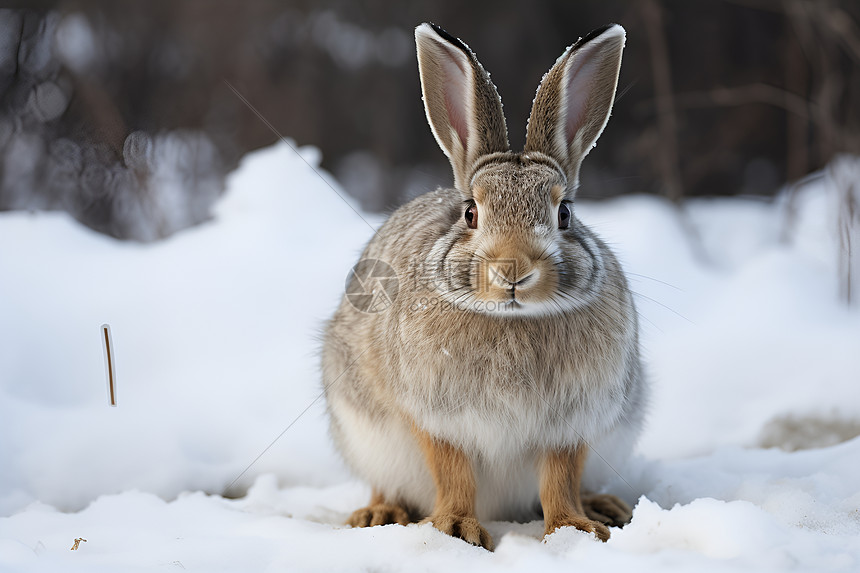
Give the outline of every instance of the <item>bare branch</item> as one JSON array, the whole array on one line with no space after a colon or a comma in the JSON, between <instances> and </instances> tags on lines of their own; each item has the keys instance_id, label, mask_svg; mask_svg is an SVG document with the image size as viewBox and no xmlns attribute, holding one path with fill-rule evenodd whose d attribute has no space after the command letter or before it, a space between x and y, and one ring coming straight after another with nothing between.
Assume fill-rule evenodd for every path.
<instances>
[{"instance_id":1,"label":"bare branch","mask_svg":"<svg viewBox=\"0 0 860 573\"><path fill-rule=\"evenodd\" d=\"M860 62L860 31L850 15L838 7L833 7L830 9L825 8L821 10L815 11L822 23L832 32L839 41L844 49L856 62Z\"/></svg>"},{"instance_id":2,"label":"bare branch","mask_svg":"<svg viewBox=\"0 0 860 573\"><path fill-rule=\"evenodd\" d=\"M651 56L655 99L657 106L657 118L660 135L660 141L657 147L666 196L672 201L677 203L682 198L683 192L679 165L677 137L677 122L671 76L671 69L666 42L661 9L655 0L643 0L639 5L647 30Z\"/></svg>"},{"instance_id":3,"label":"bare branch","mask_svg":"<svg viewBox=\"0 0 860 573\"><path fill-rule=\"evenodd\" d=\"M782 4L780 0L723 0L727 3L758 10L779 13L783 13Z\"/></svg>"},{"instance_id":4,"label":"bare branch","mask_svg":"<svg viewBox=\"0 0 860 573\"><path fill-rule=\"evenodd\" d=\"M761 83L756 83L744 86L728 87L718 87L710 90L680 93L675 95L677 105L682 108L696 108L720 106L735 106L759 103L778 107L807 120L812 118L811 108L815 107L815 104L795 94L781 88Z\"/></svg>"},{"instance_id":5,"label":"bare branch","mask_svg":"<svg viewBox=\"0 0 860 573\"><path fill-rule=\"evenodd\" d=\"M856 289L860 275L860 229L860 190L857 186L857 182L860 177L860 160L850 156L843 155L838 157L829 165L828 174L836 189L839 207L837 225L839 240L838 266L839 286L839 296L845 304L850 305L855 302Z\"/></svg>"}]
</instances>

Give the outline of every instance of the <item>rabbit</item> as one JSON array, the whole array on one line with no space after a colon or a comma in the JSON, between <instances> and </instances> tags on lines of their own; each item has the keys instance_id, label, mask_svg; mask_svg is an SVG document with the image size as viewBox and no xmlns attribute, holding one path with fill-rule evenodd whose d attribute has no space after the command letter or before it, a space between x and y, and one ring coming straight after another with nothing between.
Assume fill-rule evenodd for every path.
<instances>
[{"instance_id":1,"label":"rabbit","mask_svg":"<svg viewBox=\"0 0 860 573\"><path fill-rule=\"evenodd\" d=\"M622 525L631 519L631 508L617 496L583 494L583 478L596 490L610 469L628 459L642 425L648 390L640 361L637 312L622 269L609 247L575 217L573 207L581 163L606 125L614 99L626 33L618 24L595 30L567 49L541 80L529 119L524 152L511 152L500 98L486 71L465 44L434 24L418 25L415 34L424 105L431 131L453 168L454 187L431 191L398 208L376 232L349 278L345 297L324 329L320 366L332 440L349 467L373 488L369 505L354 512L346 523L355 527L426 521L443 532L492 551L493 542L482 521L544 519L546 536L568 525L605 541L611 536L607 525Z\"/></svg>"}]
</instances>

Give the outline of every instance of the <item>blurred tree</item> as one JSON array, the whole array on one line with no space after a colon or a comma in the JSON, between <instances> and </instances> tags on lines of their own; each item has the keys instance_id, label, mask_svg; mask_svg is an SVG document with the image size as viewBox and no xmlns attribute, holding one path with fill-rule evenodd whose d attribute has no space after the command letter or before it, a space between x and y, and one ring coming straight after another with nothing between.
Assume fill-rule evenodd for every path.
<instances>
[{"instance_id":1,"label":"blurred tree","mask_svg":"<svg viewBox=\"0 0 860 573\"><path fill-rule=\"evenodd\" d=\"M689 196L745 194L772 195L783 184L824 166L838 152L860 153L860 4L847 0L698 0L496 2L296 0L290 2L205 0L141 3L100 0L57 0L42 10L2 10L0 19L0 209L66 209L85 224L117 237L153 240L205 219L223 184L223 177L248 151L273 143L278 137L226 86L225 79L282 134L322 149L325 163L368 210L383 210L451 180L447 163L435 144L423 115L411 30L422 21L434 21L469 42L494 79L504 99L512 146L519 148L524 142L525 123L538 80L565 47L593 28L614 20L628 28L628 41L613 119L583 170L581 196L599 198L634 192L661 193L674 200Z\"/></svg>"}]
</instances>

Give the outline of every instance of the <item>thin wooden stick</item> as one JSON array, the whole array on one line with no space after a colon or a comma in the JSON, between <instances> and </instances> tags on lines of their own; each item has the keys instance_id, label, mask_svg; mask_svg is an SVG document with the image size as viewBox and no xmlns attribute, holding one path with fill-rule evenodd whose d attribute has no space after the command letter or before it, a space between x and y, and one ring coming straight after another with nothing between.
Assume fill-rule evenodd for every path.
<instances>
[{"instance_id":1,"label":"thin wooden stick","mask_svg":"<svg viewBox=\"0 0 860 573\"><path fill-rule=\"evenodd\" d=\"M108 384L108 388L110 404L113 407L117 407L116 383L115 362L113 352L113 343L109 324L101 324L102 340L105 359L106 376Z\"/></svg>"}]
</instances>

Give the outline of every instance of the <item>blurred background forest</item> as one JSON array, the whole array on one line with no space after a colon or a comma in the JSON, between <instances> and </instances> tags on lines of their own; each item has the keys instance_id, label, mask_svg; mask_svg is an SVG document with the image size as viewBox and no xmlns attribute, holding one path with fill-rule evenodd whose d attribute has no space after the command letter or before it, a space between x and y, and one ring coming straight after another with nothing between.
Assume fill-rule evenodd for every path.
<instances>
[{"instance_id":1,"label":"blurred background forest","mask_svg":"<svg viewBox=\"0 0 860 573\"><path fill-rule=\"evenodd\" d=\"M224 187L224 179L246 152L275 143L279 134L323 151L323 164L368 211L384 211L439 185L451 184L450 169L427 127L422 106L412 32L421 21L434 21L469 43L492 76L504 100L512 147L522 148L529 108L540 78L566 47L595 27L614 21L627 28L628 40L613 117L597 148L583 166L581 197L602 198L629 193L658 193L673 201L695 196L754 195L771 198L784 184L800 181L841 153L860 154L860 3L853 0L647 0L454 2L450 1L249 1L112 2L105 0L64 0L0 12L0 210L65 210L89 227L119 238L151 242L204 220Z\"/></svg>"}]
</instances>

